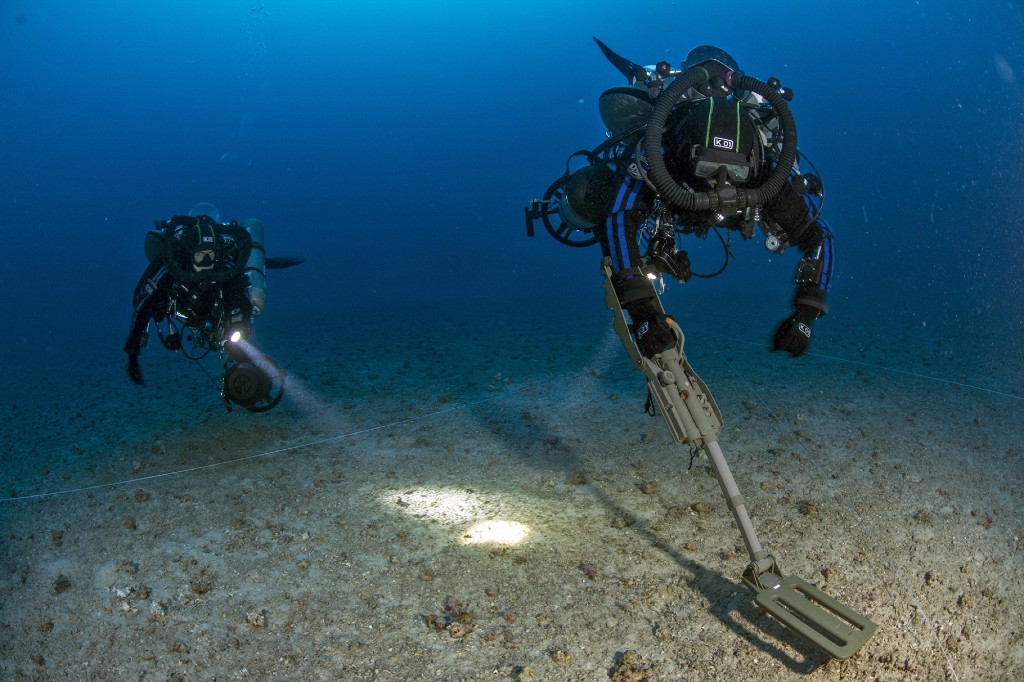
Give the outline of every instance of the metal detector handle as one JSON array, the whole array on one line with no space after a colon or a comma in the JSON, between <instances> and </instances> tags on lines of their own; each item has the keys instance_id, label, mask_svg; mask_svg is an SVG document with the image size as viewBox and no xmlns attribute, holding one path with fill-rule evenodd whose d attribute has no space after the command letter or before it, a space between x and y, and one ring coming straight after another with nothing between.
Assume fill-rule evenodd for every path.
<instances>
[{"instance_id":1,"label":"metal detector handle","mask_svg":"<svg viewBox=\"0 0 1024 682\"><path fill-rule=\"evenodd\" d=\"M636 343L612 281L611 259L606 256L602 261L606 306L614 313L613 327L637 368L647 376L649 393L663 417L676 444L690 444L696 447L716 439L722 425L721 413L708 388L689 364L683 351L684 335L680 327L670 318L669 323L676 340L676 345L651 359L643 356ZM658 313L664 315L664 309L656 293L652 301Z\"/></svg>"},{"instance_id":2,"label":"metal detector handle","mask_svg":"<svg viewBox=\"0 0 1024 682\"><path fill-rule=\"evenodd\" d=\"M644 370L644 358L634 340L629 324L626 320L624 313L612 280L611 258L605 256L602 260L602 270L604 277L605 301L606 305L613 313L613 327L627 351L636 367L640 370ZM665 314L659 297L655 294L653 301L655 308L659 314Z\"/></svg>"},{"instance_id":3,"label":"metal detector handle","mask_svg":"<svg viewBox=\"0 0 1024 682\"><path fill-rule=\"evenodd\" d=\"M708 387L700 378L689 363L683 350L683 333L676 323L670 319L669 325L677 339L676 345L649 359L645 358L644 370L648 380L648 386L653 396L655 392L666 393L667 403L672 407L671 411L663 411L666 422L676 422L686 425L687 438L675 442L700 448L711 442L716 442L723 423L720 411ZM675 434L676 430L671 423L669 429Z\"/></svg>"}]
</instances>

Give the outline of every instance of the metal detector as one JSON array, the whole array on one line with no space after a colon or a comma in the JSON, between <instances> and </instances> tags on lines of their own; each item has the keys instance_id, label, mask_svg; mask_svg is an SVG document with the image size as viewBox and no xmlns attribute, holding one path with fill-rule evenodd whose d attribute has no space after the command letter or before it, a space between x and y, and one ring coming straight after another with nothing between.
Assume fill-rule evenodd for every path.
<instances>
[{"instance_id":1,"label":"metal detector","mask_svg":"<svg viewBox=\"0 0 1024 682\"><path fill-rule=\"evenodd\" d=\"M760 545L742 497L718 442L722 421L721 413L707 386L691 367L683 350L684 336L677 323L669 321L676 338L674 346L648 359L640 353L612 282L611 260L605 257L602 264L606 304L614 314L614 327L636 366L646 375L650 398L662 416L674 442L706 454L743 539L750 560L742 575L742 582L756 593L755 602L787 627L799 633L830 656L842 660L856 652L874 633L876 625L865 616L842 604L813 585L797 577L783 575L775 558ZM664 314L660 300L655 296L656 307Z\"/></svg>"}]
</instances>

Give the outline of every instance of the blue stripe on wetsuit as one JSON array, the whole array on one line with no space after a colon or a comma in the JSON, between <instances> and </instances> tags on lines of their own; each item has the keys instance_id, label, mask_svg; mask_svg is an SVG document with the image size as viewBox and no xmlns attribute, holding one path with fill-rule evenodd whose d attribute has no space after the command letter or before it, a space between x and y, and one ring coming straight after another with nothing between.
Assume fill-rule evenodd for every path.
<instances>
[{"instance_id":1,"label":"blue stripe on wetsuit","mask_svg":"<svg viewBox=\"0 0 1024 682\"><path fill-rule=\"evenodd\" d=\"M630 261L630 253L626 228L623 220L625 213L633 208L640 191L640 182L627 175L616 197L614 206L615 210L606 218L606 229L612 261L613 273L639 265Z\"/></svg>"},{"instance_id":2,"label":"blue stripe on wetsuit","mask_svg":"<svg viewBox=\"0 0 1024 682\"><path fill-rule=\"evenodd\" d=\"M819 275L818 290L824 294L828 292L833 274L834 260L834 243L831 229L826 220L819 218L817 221L821 229L823 238L820 259L822 263L821 275Z\"/></svg>"}]
</instances>

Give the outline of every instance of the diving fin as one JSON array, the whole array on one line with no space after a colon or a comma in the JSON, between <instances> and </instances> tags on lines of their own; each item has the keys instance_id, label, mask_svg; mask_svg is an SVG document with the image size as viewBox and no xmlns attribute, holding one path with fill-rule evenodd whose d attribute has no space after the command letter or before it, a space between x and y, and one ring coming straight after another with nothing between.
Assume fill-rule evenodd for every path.
<instances>
[{"instance_id":1,"label":"diving fin","mask_svg":"<svg viewBox=\"0 0 1024 682\"><path fill-rule=\"evenodd\" d=\"M283 269L295 266L305 262L305 258L299 257L268 257L266 260L266 269Z\"/></svg>"},{"instance_id":2,"label":"diving fin","mask_svg":"<svg viewBox=\"0 0 1024 682\"><path fill-rule=\"evenodd\" d=\"M644 67L633 62L617 54L596 37L593 38L604 55L627 79L627 85L633 85L647 76L647 71Z\"/></svg>"}]
</instances>

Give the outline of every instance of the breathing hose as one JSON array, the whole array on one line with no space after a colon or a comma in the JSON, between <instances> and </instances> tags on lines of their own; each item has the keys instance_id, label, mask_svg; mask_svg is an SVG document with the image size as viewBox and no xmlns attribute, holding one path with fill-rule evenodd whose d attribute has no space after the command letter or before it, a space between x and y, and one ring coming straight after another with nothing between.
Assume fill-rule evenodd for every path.
<instances>
[{"instance_id":1,"label":"breathing hose","mask_svg":"<svg viewBox=\"0 0 1024 682\"><path fill-rule=\"evenodd\" d=\"M726 197L729 203L741 208L764 205L776 197L784 186L797 156L797 134L795 120L775 80L770 84L738 72L728 72L725 85L735 90L753 91L766 99L776 112L783 135L783 144L779 159L764 182L753 188L717 188L709 192L696 192L679 184L669 172L665 164L662 146L666 123L673 109L689 89L706 84L710 78L708 71L701 66L694 66L676 78L658 97L646 123L646 131L643 144L648 168L647 174L655 188L666 201L684 211L697 211L716 210L723 202L723 189L736 195Z\"/></svg>"}]
</instances>

